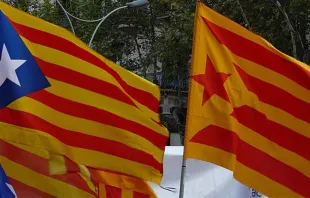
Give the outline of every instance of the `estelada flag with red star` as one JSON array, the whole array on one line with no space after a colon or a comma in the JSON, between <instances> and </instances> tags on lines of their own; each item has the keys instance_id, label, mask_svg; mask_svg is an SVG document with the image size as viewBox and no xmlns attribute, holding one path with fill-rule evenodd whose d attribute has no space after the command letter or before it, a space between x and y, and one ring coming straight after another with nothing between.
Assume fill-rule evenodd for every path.
<instances>
[{"instance_id":1,"label":"estelada flag with red star","mask_svg":"<svg viewBox=\"0 0 310 198\"><path fill-rule=\"evenodd\" d=\"M198 2L196 12L192 62L185 144L185 159L191 158L211 162L233 171L235 178L244 184L255 189L268 196L279 197L310 197L310 90L310 70L308 66L280 52L264 39L219 14Z\"/></svg>"}]
</instances>

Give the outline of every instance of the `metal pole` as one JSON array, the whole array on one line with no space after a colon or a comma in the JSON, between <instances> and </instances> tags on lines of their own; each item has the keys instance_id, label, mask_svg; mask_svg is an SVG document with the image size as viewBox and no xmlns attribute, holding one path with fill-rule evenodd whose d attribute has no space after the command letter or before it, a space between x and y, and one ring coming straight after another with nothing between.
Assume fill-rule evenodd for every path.
<instances>
[{"instance_id":1,"label":"metal pole","mask_svg":"<svg viewBox=\"0 0 310 198\"><path fill-rule=\"evenodd\" d=\"M91 20L87 20L79 18L69 13L62 5L59 1L60 0L56 0L56 1L59 5L65 14L69 22L73 34L75 34L75 32L71 21L69 16L70 16L78 20L85 22L95 22L100 21L93 33L91 38L89 42L89 48L91 45L93 40L96 33L101 25L110 15L119 10L126 8L130 8L141 7L145 6L149 4L148 0L137 0L127 3L125 6L119 7L113 10L105 16L99 19Z\"/></svg>"},{"instance_id":2,"label":"metal pole","mask_svg":"<svg viewBox=\"0 0 310 198\"><path fill-rule=\"evenodd\" d=\"M285 10L281 5L280 8L282 11L285 17L289 27L290 31L291 39L293 47L293 56L296 60L297 58L297 50L295 38L295 31L286 12L285 11Z\"/></svg>"},{"instance_id":3,"label":"metal pole","mask_svg":"<svg viewBox=\"0 0 310 198\"><path fill-rule=\"evenodd\" d=\"M104 17L102 19L99 23L94 31L90 40L88 46L91 47L92 42L96 33L101 25L110 15L119 10L126 8L128 8L127 4L126 6L124 6L117 8L113 10Z\"/></svg>"},{"instance_id":4,"label":"metal pole","mask_svg":"<svg viewBox=\"0 0 310 198\"><path fill-rule=\"evenodd\" d=\"M73 34L75 34L75 33L70 17L68 15L67 11L65 9L59 1L60 0L56 0L56 1L59 5L65 14L68 20Z\"/></svg>"},{"instance_id":5,"label":"metal pole","mask_svg":"<svg viewBox=\"0 0 310 198\"><path fill-rule=\"evenodd\" d=\"M297 58L297 50L295 36L294 37L295 31L287 14L285 10L282 6L280 2L278 0L274 1L272 0L268 0L273 3L277 6L277 7L282 13L285 17L287 23L290 31L292 45L293 47L293 56L296 60Z\"/></svg>"},{"instance_id":6,"label":"metal pole","mask_svg":"<svg viewBox=\"0 0 310 198\"><path fill-rule=\"evenodd\" d=\"M182 164L181 175L180 187L179 194L179 198L184 198L184 192L185 184L184 186L185 181L186 169L186 161L183 155L183 160ZM183 154L184 156L184 151ZM184 148L185 150L185 147Z\"/></svg>"}]
</instances>

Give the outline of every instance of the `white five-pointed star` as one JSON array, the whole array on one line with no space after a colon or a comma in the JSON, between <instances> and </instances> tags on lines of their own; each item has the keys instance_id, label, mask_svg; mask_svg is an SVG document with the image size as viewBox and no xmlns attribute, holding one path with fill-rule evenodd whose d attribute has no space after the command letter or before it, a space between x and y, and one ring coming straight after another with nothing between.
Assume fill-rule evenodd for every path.
<instances>
[{"instance_id":1,"label":"white five-pointed star","mask_svg":"<svg viewBox=\"0 0 310 198\"><path fill-rule=\"evenodd\" d=\"M15 197L16 198L17 198L16 192L14 190L11 184L5 183L14 195Z\"/></svg>"},{"instance_id":2,"label":"white five-pointed star","mask_svg":"<svg viewBox=\"0 0 310 198\"><path fill-rule=\"evenodd\" d=\"M13 60L11 59L5 44L3 44L2 53L0 63L0 88L7 78L8 79L13 82L19 86L21 86L21 85L15 70L19 68L21 66L27 61L25 60Z\"/></svg>"}]
</instances>

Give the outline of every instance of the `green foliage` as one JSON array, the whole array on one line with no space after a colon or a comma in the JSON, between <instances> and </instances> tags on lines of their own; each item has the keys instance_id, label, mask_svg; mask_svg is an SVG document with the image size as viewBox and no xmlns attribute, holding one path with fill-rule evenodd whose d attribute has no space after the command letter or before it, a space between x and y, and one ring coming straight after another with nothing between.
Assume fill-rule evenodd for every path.
<instances>
[{"instance_id":1,"label":"green foliage","mask_svg":"<svg viewBox=\"0 0 310 198\"><path fill-rule=\"evenodd\" d=\"M248 19L253 32L260 35L271 43L281 51L292 56L292 46L290 32L287 23L283 14L271 0L239 0ZM296 32L295 36L297 44L298 59L302 60L308 48L308 44L306 38L306 36L309 30L310 14L310 1L306 0L291 0L283 5ZM240 24L245 26L245 22L240 11L238 8L236 0L209 0L208 4L216 10ZM303 43L304 48L301 47Z\"/></svg>"},{"instance_id":2,"label":"green foliage","mask_svg":"<svg viewBox=\"0 0 310 198\"><path fill-rule=\"evenodd\" d=\"M171 9L167 10L165 14L167 17L164 22L160 23L162 31L159 37L159 41L157 45L160 50L158 54L161 62L163 62L163 69L165 81L185 81L188 77L189 65L191 57L191 53L193 33L193 26L195 5L195 1L182 0L177 0L173 1L169 1Z\"/></svg>"},{"instance_id":3,"label":"green foliage","mask_svg":"<svg viewBox=\"0 0 310 198\"><path fill-rule=\"evenodd\" d=\"M195 4L196 0L150 0L150 6L146 8L125 9L115 13L108 18L101 26L94 39L92 47L101 54L109 58L114 61L118 61L121 65L130 70L140 71L141 75L145 76L147 67L151 65L158 66L158 61L163 64L164 80L169 81L187 80L188 76L189 65L191 57ZM239 0L247 17L250 24L251 30L265 38L283 52L292 55L292 47L290 33L287 24L283 15L277 7L268 0ZM310 0L292 0L284 5L286 11L296 31L297 50L299 59L303 59L308 48L308 44L306 39L306 35L309 31L310 13ZM129 0L120 0L116 1L110 0L60 0L66 9L75 16L85 19L97 19L102 17L112 10L125 4ZM5 0L5 1L22 10L44 19L52 23L62 26L70 30L70 27L65 15L58 4L49 0L31 0ZM242 25L246 25L239 8L236 0L203 0L205 4ZM72 19L75 30L77 36L87 44L97 24L98 23L87 23Z\"/></svg>"}]
</instances>

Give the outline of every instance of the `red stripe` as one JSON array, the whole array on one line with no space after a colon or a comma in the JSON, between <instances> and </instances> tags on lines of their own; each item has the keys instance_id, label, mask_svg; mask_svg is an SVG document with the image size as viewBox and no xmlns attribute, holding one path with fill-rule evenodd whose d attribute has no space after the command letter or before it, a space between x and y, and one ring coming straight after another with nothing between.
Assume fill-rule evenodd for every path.
<instances>
[{"instance_id":1,"label":"red stripe","mask_svg":"<svg viewBox=\"0 0 310 198\"><path fill-rule=\"evenodd\" d=\"M82 148L102 152L122 158L140 163L151 166L162 172L162 167L160 163L154 159L152 155L148 154L143 151L135 149L118 142L84 134L63 129L57 126L53 125L46 121L36 116L29 113L18 111L12 109L6 108L0 109L0 121L8 123L27 128L31 128L37 130L45 132L53 136L65 144L75 147Z\"/></svg>"},{"instance_id":2,"label":"red stripe","mask_svg":"<svg viewBox=\"0 0 310 198\"><path fill-rule=\"evenodd\" d=\"M150 93L136 88L126 83L118 73L110 67L104 62L92 54L76 45L76 44L62 38L43 31L28 27L11 21L12 25L14 26L18 33L32 42L52 48L59 50L66 53L84 60L92 64L97 66L111 74L119 83L130 96L140 103L157 113L159 109L159 100Z\"/></svg>"},{"instance_id":3,"label":"red stripe","mask_svg":"<svg viewBox=\"0 0 310 198\"><path fill-rule=\"evenodd\" d=\"M122 192L120 188L115 187L107 185L105 185L106 191L106 197L109 198L122 198Z\"/></svg>"},{"instance_id":4,"label":"red stripe","mask_svg":"<svg viewBox=\"0 0 310 198\"><path fill-rule=\"evenodd\" d=\"M22 165L41 174L45 175L49 175L49 165L47 160L31 153L14 146L0 139L0 155L1 155L14 162ZM0 116L2 116L1 113Z\"/></svg>"},{"instance_id":5,"label":"red stripe","mask_svg":"<svg viewBox=\"0 0 310 198\"><path fill-rule=\"evenodd\" d=\"M89 193L94 194L94 192L90 190L87 184L76 172L62 175L50 175L49 170L49 165L48 160L19 148L12 145L2 140L0 140L0 155L1 155L14 162L22 165L38 173L70 184Z\"/></svg>"},{"instance_id":6,"label":"red stripe","mask_svg":"<svg viewBox=\"0 0 310 198\"><path fill-rule=\"evenodd\" d=\"M133 101L123 92L116 86L112 84L105 81L94 78L91 77L60 66L46 62L38 58L36 58L36 62L39 64L42 71L46 76L54 79L60 81L80 87L112 98L131 105L137 107Z\"/></svg>"},{"instance_id":7,"label":"red stripe","mask_svg":"<svg viewBox=\"0 0 310 198\"><path fill-rule=\"evenodd\" d=\"M54 196L50 195L35 188L29 186L14 179L10 178L9 179L14 189L18 198L54 198Z\"/></svg>"},{"instance_id":8,"label":"red stripe","mask_svg":"<svg viewBox=\"0 0 310 198\"><path fill-rule=\"evenodd\" d=\"M133 192L133 198L150 198L150 195L144 194L137 192Z\"/></svg>"},{"instance_id":9,"label":"red stripe","mask_svg":"<svg viewBox=\"0 0 310 198\"><path fill-rule=\"evenodd\" d=\"M156 146L162 150L164 150L165 144L166 146L167 137L156 132L152 129L133 121L124 118L116 115L110 112L103 110L87 105L68 100L55 95L48 92L44 90L33 93L28 96L47 105L48 106L56 110L73 116L90 120L112 126L129 131L142 137L148 140ZM147 120L150 118L144 118Z\"/></svg>"},{"instance_id":10,"label":"red stripe","mask_svg":"<svg viewBox=\"0 0 310 198\"><path fill-rule=\"evenodd\" d=\"M260 101L271 105L279 108L289 113L297 118L301 119L309 123L310 122L310 118L309 114L310 110L310 104L297 98L291 94L283 90L278 87L271 84L265 82L259 79L249 75L245 72L237 65L234 64L236 69L248 90L256 94ZM310 77L309 80L310 83Z\"/></svg>"},{"instance_id":11,"label":"red stripe","mask_svg":"<svg viewBox=\"0 0 310 198\"><path fill-rule=\"evenodd\" d=\"M65 165L67 170L67 172L80 172L80 167L74 162L67 157L65 156L63 156L65 161Z\"/></svg>"},{"instance_id":12,"label":"red stripe","mask_svg":"<svg viewBox=\"0 0 310 198\"><path fill-rule=\"evenodd\" d=\"M189 141L193 142L198 143L215 147L228 152L233 153L238 149L239 143L239 139L234 138L235 134L235 133L219 127L212 125L210 125L200 131Z\"/></svg>"},{"instance_id":13,"label":"red stripe","mask_svg":"<svg viewBox=\"0 0 310 198\"><path fill-rule=\"evenodd\" d=\"M256 148L241 140L236 133L220 127L212 125L210 125L203 129L194 136L190 141L193 142L210 146L232 153L236 155L238 161L248 167L283 185L301 195L306 197L310 197L310 179L295 169L277 160L260 150ZM255 189L259 191L261 189Z\"/></svg>"},{"instance_id":14,"label":"red stripe","mask_svg":"<svg viewBox=\"0 0 310 198\"><path fill-rule=\"evenodd\" d=\"M224 45L233 53L248 60L270 69L285 76L290 79L294 81L305 88L310 89L310 85L309 81L310 77L310 72L305 69L299 65L293 63L285 59L271 51L260 45L254 42L236 34L209 21L205 18L203 18L210 30L219 42Z\"/></svg>"},{"instance_id":15,"label":"red stripe","mask_svg":"<svg viewBox=\"0 0 310 198\"><path fill-rule=\"evenodd\" d=\"M138 108L131 98L122 91L116 86L112 84L105 81L99 80L91 77L57 65L46 62L38 58L36 58L37 63L39 64L41 69L45 75L56 80L60 81L80 87L97 93L100 94L113 98L122 102L129 104ZM162 126L161 122L158 122L150 118L152 121ZM70 78L67 77L70 76Z\"/></svg>"},{"instance_id":16,"label":"red stripe","mask_svg":"<svg viewBox=\"0 0 310 198\"><path fill-rule=\"evenodd\" d=\"M297 133L294 131L270 120L262 113L248 106L241 106L243 107L235 108L233 116L235 116L239 123L240 123L256 132L277 144L300 155L310 161L310 139Z\"/></svg>"}]
</instances>

